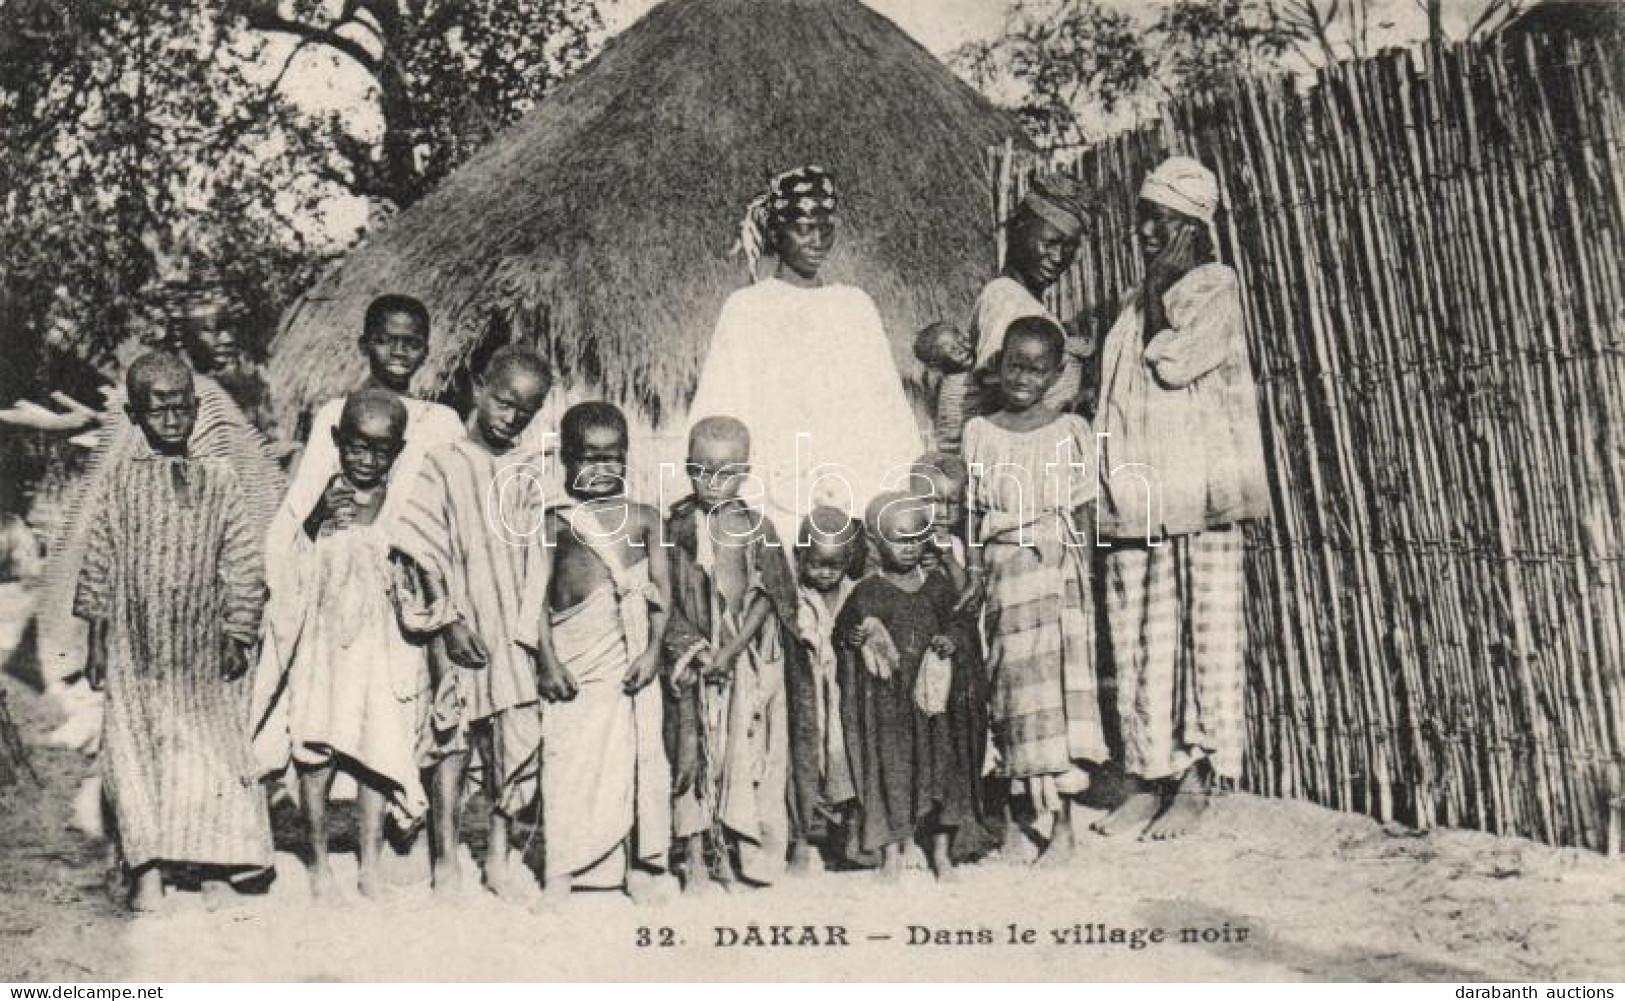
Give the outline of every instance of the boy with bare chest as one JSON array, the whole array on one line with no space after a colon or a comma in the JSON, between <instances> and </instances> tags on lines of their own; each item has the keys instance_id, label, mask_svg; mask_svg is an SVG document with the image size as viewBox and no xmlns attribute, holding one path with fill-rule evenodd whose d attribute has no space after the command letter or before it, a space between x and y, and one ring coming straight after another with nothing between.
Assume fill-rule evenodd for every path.
<instances>
[{"instance_id":1,"label":"boy with bare chest","mask_svg":"<svg viewBox=\"0 0 1625 1001\"><path fill-rule=\"evenodd\" d=\"M561 440L567 500L549 506L544 521L545 572L528 584L519 642L532 653L543 700L541 782L546 849L545 894L551 902L564 901L575 887L622 889L639 901L658 891L670 841L670 773L664 749L662 694L655 684L670 597L668 563L658 551L662 521L654 508L632 502L624 495L629 432L623 414L611 404L596 402L573 406L562 419Z\"/></svg>"}]
</instances>

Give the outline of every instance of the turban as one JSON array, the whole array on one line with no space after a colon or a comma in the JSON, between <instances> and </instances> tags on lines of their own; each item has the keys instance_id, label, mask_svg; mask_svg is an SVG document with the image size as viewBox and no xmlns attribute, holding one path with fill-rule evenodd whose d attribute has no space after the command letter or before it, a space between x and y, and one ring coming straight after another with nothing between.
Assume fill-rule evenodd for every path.
<instances>
[{"instance_id":1,"label":"turban","mask_svg":"<svg viewBox=\"0 0 1625 1001\"><path fill-rule=\"evenodd\" d=\"M1029 190L1020 204L1020 208L1045 221L1069 239L1079 236L1086 227L1087 215L1084 198L1076 182L1070 177L1060 174L1034 175Z\"/></svg>"},{"instance_id":2,"label":"turban","mask_svg":"<svg viewBox=\"0 0 1625 1001\"><path fill-rule=\"evenodd\" d=\"M1211 229L1219 202L1218 182L1214 174L1196 160L1179 155L1167 159L1146 178L1139 193L1140 198L1166 207L1200 221Z\"/></svg>"},{"instance_id":3,"label":"turban","mask_svg":"<svg viewBox=\"0 0 1625 1001\"><path fill-rule=\"evenodd\" d=\"M837 210L837 194L832 174L820 166L806 165L782 173L771 180L766 191L757 196L749 205L733 251L744 255L753 280L757 278L758 263L767 243L769 232L776 227L803 222L823 223L835 220Z\"/></svg>"}]
</instances>

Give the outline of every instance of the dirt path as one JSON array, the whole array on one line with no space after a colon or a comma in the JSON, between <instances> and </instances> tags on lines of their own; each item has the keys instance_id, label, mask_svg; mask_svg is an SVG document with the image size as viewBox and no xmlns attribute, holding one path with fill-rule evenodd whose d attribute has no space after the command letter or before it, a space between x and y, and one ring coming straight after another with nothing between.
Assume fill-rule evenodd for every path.
<instances>
[{"instance_id":1,"label":"dirt path","mask_svg":"<svg viewBox=\"0 0 1625 1001\"><path fill-rule=\"evenodd\" d=\"M680 900L641 910L616 897L584 896L563 916L535 916L479 896L440 906L410 889L385 906L314 909L303 900L302 875L291 855L274 891L243 906L211 913L184 894L171 914L132 921L107 901L103 849L66 830L67 800L88 765L77 754L40 749L34 755L46 785L0 792L0 980L425 980L575 978L657 979L976 978L1137 980L1625 980L1625 865L1592 854L1460 831L1414 836L1305 804L1232 796L1220 803L1201 837L1171 846L1088 838L1075 866L1055 872L995 863L969 869L958 885L939 886L920 875L884 888L863 874L827 875L745 895ZM719 938L747 940L752 922L769 942L773 925L794 926L793 940L805 938L804 926L843 928L849 945L718 946ZM26 735L36 741L55 721L29 690L2 678ZM1107 936L1121 929L1118 944L1057 944L1052 933ZM991 944L910 945L924 930ZM658 944L669 927L674 945L637 946L640 927Z\"/></svg>"}]
</instances>

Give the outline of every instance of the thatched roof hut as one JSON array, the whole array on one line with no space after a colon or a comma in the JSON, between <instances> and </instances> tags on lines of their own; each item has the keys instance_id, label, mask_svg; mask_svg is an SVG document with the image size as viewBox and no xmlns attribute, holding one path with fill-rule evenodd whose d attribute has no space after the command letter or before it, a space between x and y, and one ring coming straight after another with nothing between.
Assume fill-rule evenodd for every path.
<instances>
[{"instance_id":1,"label":"thatched roof hut","mask_svg":"<svg viewBox=\"0 0 1625 1001\"><path fill-rule=\"evenodd\" d=\"M377 231L293 307L274 346L270 375L285 416L356 385L366 374L353 342L369 299L388 290L418 295L428 304L436 329L422 388L444 390L468 361L497 343L517 339L544 349L568 384L628 405L644 426L671 426L684 415L722 301L747 280L742 262L726 255L746 203L775 171L809 161L834 169L844 195L841 239L825 275L866 288L882 309L901 369L912 378L911 332L930 319L965 316L978 285L994 270L984 150L1008 139L1023 142L1018 127L888 20L854 0L668 0L611 42L598 57L421 201Z\"/></svg>"}]
</instances>

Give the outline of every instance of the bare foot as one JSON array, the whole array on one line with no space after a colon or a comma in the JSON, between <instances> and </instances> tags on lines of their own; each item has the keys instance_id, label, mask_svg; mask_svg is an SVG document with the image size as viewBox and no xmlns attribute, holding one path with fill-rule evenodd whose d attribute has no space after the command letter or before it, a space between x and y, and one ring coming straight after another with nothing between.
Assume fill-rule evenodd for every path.
<instances>
[{"instance_id":1,"label":"bare foot","mask_svg":"<svg viewBox=\"0 0 1625 1001\"><path fill-rule=\"evenodd\" d=\"M930 860L932 872L939 882L955 882L959 881L959 875L949 855L948 839L943 835L934 840Z\"/></svg>"},{"instance_id":2,"label":"bare foot","mask_svg":"<svg viewBox=\"0 0 1625 1001\"><path fill-rule=\"evenodd\" d=\"M1166 805L1141 835L1141 840L1172 840L1186 836L1196 828L1209 807L1211 800L1204 766L1199 764L1188 769Z\"/></svg>"},{"instance_id":3,"label":"bare foot","mask_svg":"<svg viewBox=\"0 0 1625 1001\"><path fill-rule=\"evenodd\" d=\"M1139 789L1131 794L1113 810L1091 826L1092 830L1104 836L1115 836L1142 831L1157 814L1161 806L1161 798L1149 789Z\"/></svg>"},{"instance_id":4,"label":"bare foot","mask_svg":"<svg viewBox=\"0 0 1625 1001\"><path fill-rule=\"evenodd\" d=\"M514 905L530 906L542 895L534 877L522 863L515 861L498 864L498 868L487 870L484 876L484 886L499 899Z\"/></svg>"},{"instance_id":5,"label":"bare foot","mask_svg":"<svg viewBox=\"0 0 1625 1001\"><path fill-rule=\"evenodd\" d=\"M454 899L464 895L464 881L461 867L457 860L453 858L432 865L432 884L435 897L445 900Z\"/></svg>"},{"instance_id":6,"label":"bare foot","mask_svg":"<svg viewBox=\"0 0 1625 1001\"><path fill-rule=\"evenodd\" d=\"M1075 838L1068 810L1064 809L1055 815L1049 840L1039 857L1034 861L1034 865L1041 868L1058 868L1071 864L1075 851Z\"/></svg>"},{"instance_id":7,"label":"bare foot","mask_svg":"<svg viewBox=\"0 0 1625 1001\"><path fill-rule=\"evenodd\" d=\"M363 899L373 902L378 902L384 894L385 888L382 878L374 867L362 867L358 877L357 886L359 894Z\"/></svg>"},{"instance_id":8,"label":"bare foot","mask_svg":"<svg viewBox=\"0 0 1625 1001\"><path fill-rule=\"evenodd\" d=\"M707 868L703 863L696 865L691 864L688 868L682 889L683 895L700 897L709 896L719 892L719 887Z\"/></svg>"},{"instance_id":9,"label":"bare foot","mask_svg":"<svg viewBox=\"0 0 1625 1001\"><path fill-rule=\"evenodd\" d=\"M928 870L930 866L925 853L915 841L911 840L899 846L901 851L902 867L908 870Z\"/></svg>"},{"instance_id":10,"label":"bare foot","mask_svg":"<svg viewBox=\"0 0 1625 1001\"><path fill-rule=\"evenodd\" d=\"M670 876L634 869L628 873L626 883L626 893L636 906L656 906L669 902L672 896L672 882Z\"/></svg>"},{"instance_id":11,"label":"bare foot","mask_svg":"<svg viewBox=\"0 0 1625 1001\"><path fill-rule=\"evenodd\" d=\"M337 901L338 891L336 881L328 862L324 858L310 865L309 883L312 900L320 905Z\"/></svg>"},{"instance_id":12,"label":"bare foot","mask_svg":"<svg viewBox=\"0 0 1625 1001\"><path fill-rule=\"evenodd\" d=\"M895 883L900 880L904 867L902 845L889 845L882 849L882 861L877 873L877 880L883 883Z\"/></svg>"},{"instance_id":13,"label":"bare foot","mask_svg":"<svg viewBox=\"0 0 1625 1001\"><path fill-rule=\"evenodd\" d=\"M165 901L162 874L156 867L151 867L136 877L129 901L129 905L132 911L139 914L153 914L163 909Z\"/></svg>"},{"instance_id":14,"label":"bare foot","mask_svg":"<svg viewBox=\"0 0 1625 1001\"><path fill-rule=\"evenodd\" d=\"M799 841L792 844L790 850L787 871L789 875L796 877L805 877L814 874L813 864L815 860L820 861L815 850L808 843ZM822 869L821 865L817 868Z\"/></svg>"},{"instance_id":15,"label":"bare foot","mask_svg":"<svg viewBox=\"0 0 1625 1001\"><path fill-rule=\"evenodd\" d=\"M234 901L236 895L234 890L226 880L204 880L200 886L200 890L205 910L212 912L230 904Z\"/></svg>"},{"instance_id":16,"label":"bare foot","mask_svg":"<svg viewBox=\"0 0 1625 1001\"><path fill-rule=\"evenodd\" d=\"M567 875L549 877L540 895L539 904L541 909L547 911L556 911L562 909L570 900L573 890L573 879Z\"/></svg>"}]
</instances>

